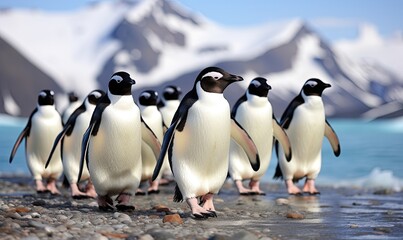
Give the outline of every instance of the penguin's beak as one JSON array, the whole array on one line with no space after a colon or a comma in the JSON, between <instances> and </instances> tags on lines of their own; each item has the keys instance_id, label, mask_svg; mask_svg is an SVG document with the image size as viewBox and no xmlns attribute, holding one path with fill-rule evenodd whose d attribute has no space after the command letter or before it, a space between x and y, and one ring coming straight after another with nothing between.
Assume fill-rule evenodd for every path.
<instances>
[{"instance_id":1,"label":"penguin's beak","mask_svg":"<svg viewBox=\"0 0 403 240\"><path fill-rule=\"evenodd\" d=\"M136 82L134 79L131 79L130 82L130 84L134 85Z\"/></svg>"},{"instance_id":2,"label":"penguin's beak","mask_svg":"<svg viewBox=\"0 0 403 240\"><path fill-rule=\"evenodd\" d=\"M323 85L323 89L331 87L331 84L324 83Z\"/></svg>"},{"instance_id":3,"label":"penguin's beak","mask_svg":"<svg viewBox=\"0 0 403 240\"><path fill-rule=\"evenodd\" d=\"M230 80L233 81L243 81L244 80L241 76L233 75L231 74Z\"/></svg>"},{"instance_id":4,"label":"penguin's beak","mask_svg":"<svg viewBox=\"0 0 403 240\"><path fill-rule=\"evenodd\" d=\"M271 90L273 88L269 85L268 84L266 88L268 89L266 90Z\"/></svg>"}]
</instances>

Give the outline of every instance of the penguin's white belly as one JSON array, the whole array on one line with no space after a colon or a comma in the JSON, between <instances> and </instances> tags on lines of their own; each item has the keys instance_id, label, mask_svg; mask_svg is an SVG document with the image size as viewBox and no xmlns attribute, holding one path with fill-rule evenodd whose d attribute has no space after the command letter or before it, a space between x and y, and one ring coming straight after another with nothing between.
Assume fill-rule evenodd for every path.
<instances>
[{"instance_id":1,"label":"penguin's white belly","mask_svg":"<svg viewBox=\"0 0 403 240\"><path fill-rule=\"evenodd\" d=\"M141 111L143 119L156 136L158 140L162 143L163 137L162 117L156 106L150 106L142 109ZM151 179L157 160L150 146L149 146L142 140L142 147L141 151L142 159L142 175L141 180L143 181L149 179ZM163 172L161 171L158 177L159 179ZM164 158L164 166L166 162Z\"/></svg>"},{"instance_id":2,"label":"penguin's white belly","mask_svg":"<svg viewBox=\"0 0 403 240\"><path fill-rule=\"evenodd\" d=\"M89 155L89 166L91 178L98 195L116 195L123 191L134 194L140 183L142 165L141 158L141 139L140 116L139 110L135 109L130 111L124 111L111 107L107 107L103 112L100 126L97 135L91 137L88 153Z\"/></svg>"},{"instance_id":3,"label":"penguin's white belly","mask_svg":"<svg viewBox=\"0 0 403 240\"><path fill-rule=\"evenodd\" d=\"M70 136L65 136L63 144L63 165L64 173L68 180L70 184L77 183L78 176L80 163L81 149L82 138L85 132L88 127L90 120L91 115L83 113L78 117L77 117L75 125L73 131ZM90 175L88 169L86 165L86 161L84 161L84 165L81 180L82 181L88 180Z\"/></svg>"},{"instance_id":4,"label":"penguin's white belly","mask_svg":"<svg viewBox=\"0 0 403 240\"><path fill-rule=\"evenodd\" d=\"M41 117L37 115L32 118L32 122L30 134L27 139L27 144L26 157L28 166L32 174L35 179L47 178L51 177L56 179L59 178L62 173L63 169L60 152L60 146L57 147L50 163L47 169L45 169L45 164L48 158L55 139L58 134L62 131L62 125L60 116L56 114L52 115L54 116Z\"/></svg>"},{"instance_id":5,"label":"penguin's white belly","mask_svg":"<svg viewBox=\"0 0 403 240\"><path fill-rule=\"evenodd\" d=\"M229 163L228 158L230 138L230 117L228 102L215 104L217 105L206 106L196 102L189 110L183 131L176 131L174 138L172 160L173 174L182 193L185 198L200 196L209 193L217 193L226 179Z\"/></svg>"},{"instance_id":6,"label":"penguin's white belly","mask_svg":"<svg viewBox=\"0 0 403 240\"><path fill-rule=\"evenodd\" d=\"M273 137L272 114L271 106L258 107L252 107L242 104L238 109L236 119L250 136L257 147L260 159L260 166L259 170L255 172L252 168L248 158L242 147L237 144L231 139L230 160L230 173L233 179L253 179L258 180L265 174L270 164L272 153Z\"/></svg>"},{"instance_id":7,"label":"penguin's white belly","mask_svg":"<svg viewBox=\"0 0 403 240\"><path fill-rule=\"evenodd\" d=\"M298 107L302 109L296 109L293 117L292 122L286 132L290 140L292 151L292 158L290 162L286 161L283 153L281 147L279 147L281 154L281 161L283 174L286 179L295 178L301 178L307 176L310 178L315 178L319 173L321 166L321 150L323 141L325 126L325 121L324 114L318 114L318 112L312 111L308 111L302 107Z\"/></svg>"},{"instance_id":8,"label":"penguin's white belly","mask_svg":"<svg viewBox=\"0 0 403 240\"><path fill-rule=\"evenodd\" d=\"M180 101L176 100L166 101L166 106L160 109L164 122L167 127L169 127L172 121L174 115L180 103Z\"/></svg>"}]
</instances>

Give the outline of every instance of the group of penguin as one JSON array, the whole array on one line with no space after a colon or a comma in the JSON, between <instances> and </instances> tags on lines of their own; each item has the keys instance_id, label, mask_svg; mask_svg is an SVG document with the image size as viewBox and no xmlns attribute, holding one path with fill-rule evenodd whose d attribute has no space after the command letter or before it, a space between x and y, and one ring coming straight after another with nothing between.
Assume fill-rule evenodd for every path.
<instances>
[{"instance_id":1,"label":"group of penguin","mask_svg":"<svg viewBox=\"0 0 403 240\"><path fill-rule=\"evenodd\" d=\"M131 195L144 194L140 188L140 182L149 181L148 193L158 193L158 185L164 175L174 179L176 186L174 192L174 202L186 201L195 219L203 219L217 216L213 201L229 174L241 195L266 194L259 188L259 182L269 167L273 146L277 152L278 164L274 178L283 178L289 194L319 194L314 182L321 169L321 149L323 137L327 137L336 156L340 156L340 144L336 134L326 119L322 96L323 90L331 86L314 77L306 81L299 94L290 102L279 122L275 118L268 96L271 87L265 78L259 77L252 80L245 92L231 109L223 94L228 85L244 80L241 76L231 74L218 67L207 67L200 72L196 78L192 89L180 100L181 91L179 87L167 86L160 101L157 92L150 90L141 92L137 104L132 97L132 86L136 83L127 72L116 72L110 78L107 92L94 89L72 113L65 111L62 119L55 107L53 91L44 90L39 93L37 105L13 147L10 157L11 163L21 142L25 139L26 157L27 163L36 184L37 192L49 192L59 194L55 181L63 174L68 179L73 198L90 197L97 198L99 209L105 211L116 209L122 211L134 210L134 206L130 204ZM307 178L301 191L294 183L302 178ZM86 181L85 189L79 189L78 184ZM244 180L249 180L249 187L242 186ZM117 196L115 205L112 196ZM47 179L46 185L41 179Z\"/></svg>"}]
</instances>

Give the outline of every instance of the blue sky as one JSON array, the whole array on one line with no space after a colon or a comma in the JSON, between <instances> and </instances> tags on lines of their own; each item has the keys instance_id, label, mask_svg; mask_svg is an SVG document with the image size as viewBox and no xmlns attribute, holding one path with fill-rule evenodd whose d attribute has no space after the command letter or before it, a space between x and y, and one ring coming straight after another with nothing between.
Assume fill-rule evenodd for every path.
<instances>
[{"instance_id":1,"label":"blue sky","mask_svg":"<svg viewBox=\"0 0 403 240\"><path fill-rule=\"evenodd\" d=\"M258 24L270 21L275 21L284 20L292 18L300 18L306 20L326 38L330 40L355 37L357 32L357 26L363 23L370 23L376 26L379 32L384 36L391 36L398 31L403 32L403 1L399 0L168 0L179 3L193 10L222 25L233 26L245 26ZM36 8L54 11L77 9L90 2L96 2L96 0L0 0L0 7Z\"/></svg>"}]
</instances>

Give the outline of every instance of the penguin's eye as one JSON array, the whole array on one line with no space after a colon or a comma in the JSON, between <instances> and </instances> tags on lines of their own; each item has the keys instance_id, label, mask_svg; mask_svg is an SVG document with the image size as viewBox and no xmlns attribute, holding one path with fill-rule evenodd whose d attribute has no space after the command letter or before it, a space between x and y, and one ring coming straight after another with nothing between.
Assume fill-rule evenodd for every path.
<instances>
[{"instance_id":1,"label":"penguin's eye","mask_svg":"<svg viewBox=\"0 0 403 240\"><path fill-rule=\"evenodd\" d=\"M315 81L309 81L304 85L308 86L312 87L312 88L316 86L318 83Z\"/></svg>"},{"instance_id":2,"label":"penguin's eye","mask_svg":"<svg viewBox=\"0 0 403 240\"><path fill-rule=\"evenodd\" d=\"M255 80L250 83L255 86L257 88L258 88L262 85L261 84L259 81Z\"/></svg>"},{"instance_id":3,"label":"penguin's eye","mask_svg":"<svg viewBox=\"0 0 403 240\"><path fill-rule=\"evenodd\" d=\"M218 80L223 77L223 74L222 74L218 72L210 72L206 73L205 75L203 75L202 79L206 77L210 77L214 79L214 80Z\"/></svg>"},{"instance_id":4,"label":"penguin's eye","mask_svg":"<svg viewBox=\"0 0 403 240\"><path fill-rule=\"evenodd\" d=\"M111 77L111 80L115 80L118 84L119 83L124 79L122 77L118 75L115 75Z\"/></svg>"}]
</instances>

